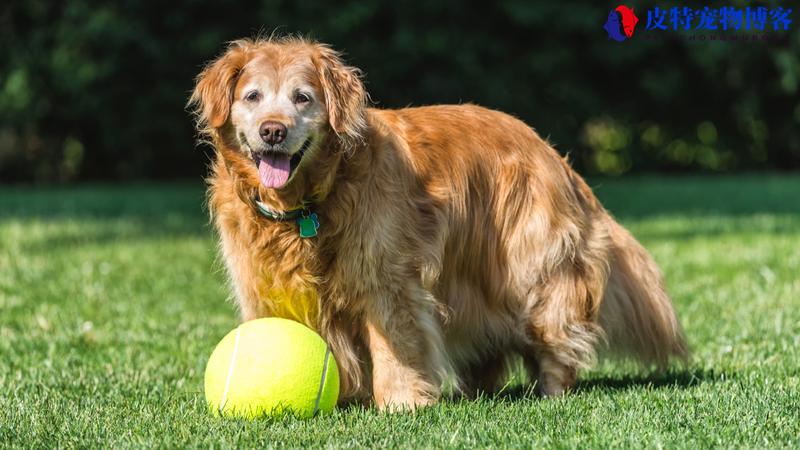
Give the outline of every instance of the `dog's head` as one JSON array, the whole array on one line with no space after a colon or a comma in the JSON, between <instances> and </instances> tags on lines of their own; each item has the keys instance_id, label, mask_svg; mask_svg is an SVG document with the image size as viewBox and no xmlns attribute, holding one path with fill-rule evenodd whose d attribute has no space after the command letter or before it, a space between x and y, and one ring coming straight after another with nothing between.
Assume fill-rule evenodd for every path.
<instances>
[{"instance_id":1,"label":"dog's head","mask_svg":"<svg viewBox=\"0 0 800 450\"><path fill-rule=\"evenodd\" d=\"M335 150L322 147L334 137L337 149L350 149L362 139L365 126L365 108L367 96L358 70L343 63L339 54L324 45L301 39L281 39L277 40L242 40L233 42L222 56L210 63L200 74L190 101L197 115L200 131L234 144L244 156L251 159L262 185L269 189L279 189L289 184L296 172L311 164L315 152Z\"/></svg>"}]
</instances>

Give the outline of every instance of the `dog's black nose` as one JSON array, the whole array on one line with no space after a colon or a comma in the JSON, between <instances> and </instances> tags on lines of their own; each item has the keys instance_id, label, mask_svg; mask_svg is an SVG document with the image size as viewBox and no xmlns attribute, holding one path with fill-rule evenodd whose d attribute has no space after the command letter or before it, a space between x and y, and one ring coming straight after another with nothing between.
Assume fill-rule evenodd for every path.
<instances>
[{"instance_id":1,"label":"dog's black nose","mask_svg":"<svg viewBox=\"0 0 800 450\"><path fill-rule=\"evenodd\" d=\"M287 133L287 127L282 123L275 121L265 121L260 125L259 134L264 142L271 145L279 144L285 140Z\"/></svg>"}]
</instances>

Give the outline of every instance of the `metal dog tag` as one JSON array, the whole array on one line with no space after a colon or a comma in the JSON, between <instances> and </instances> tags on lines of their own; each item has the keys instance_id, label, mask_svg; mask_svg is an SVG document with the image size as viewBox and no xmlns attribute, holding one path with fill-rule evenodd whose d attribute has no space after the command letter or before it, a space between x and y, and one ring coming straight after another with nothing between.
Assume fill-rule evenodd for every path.
<instances>
[{"instance_id":1,"label":"metal dog tag","mask_svg":"<svg viewBox=\"0 0 800 450\"><path fill-rule=\"evenodd\" d=\"M316 213L311 213L310 215L297 218L297 223L299 227L299 233L301 238L308 238L317 236L317 232L319 225L318 217Z\"/></svg>"}]
</instances>

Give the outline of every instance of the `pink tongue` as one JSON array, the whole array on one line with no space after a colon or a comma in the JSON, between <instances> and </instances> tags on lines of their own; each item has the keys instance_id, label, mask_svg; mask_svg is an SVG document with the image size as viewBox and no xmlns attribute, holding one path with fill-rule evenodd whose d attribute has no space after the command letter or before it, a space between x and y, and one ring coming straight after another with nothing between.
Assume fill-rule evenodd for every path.
<instances>
[{"instance_id":1,"label":"pink tongue","mask_svg":"<svg viewBox=\"0 0 800 450\"><path fill-rule=\"evenodd\" d=\"M260 181L266 188L279 188L286 184L290 174L290 157L287 155L272 153L269 154L260 159L258 167Z\"/></svg>"}]
</instances>

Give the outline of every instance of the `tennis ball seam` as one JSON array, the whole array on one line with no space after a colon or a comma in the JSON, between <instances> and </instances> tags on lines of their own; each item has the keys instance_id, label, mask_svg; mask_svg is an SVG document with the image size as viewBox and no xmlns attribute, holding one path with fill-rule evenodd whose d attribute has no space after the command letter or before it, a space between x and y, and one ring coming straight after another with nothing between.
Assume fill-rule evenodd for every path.
<instances>
[{"instance_id":1,"label":"tennis ball seam","mask_svg":"<svg viewBox=\"0 0 800 450\"><path fill-rule=\"evenodd\" d=\"M326 352L324 358L323 367L318 390L313 411L312 416L316 416L319 410L319 405L322 395L326 379L328 367L330 356L330 346L326 344Z\"/></svg>"},{"instance_id":2,"label":"tennis ball seam","mask_svg":"<svg viewBox=\"0 0 800 450\"><path fill-rule=\"evenodd\" d=\"M228 372L226 378L225 386L223 392L218 408L219 414L222 415L224 407L227 402L227 398L234 369L236 364L236 360L238 352L240 337L240 327L237 327L234 342L234 347L229 364Z\"/></svg>"}]
</instances>

